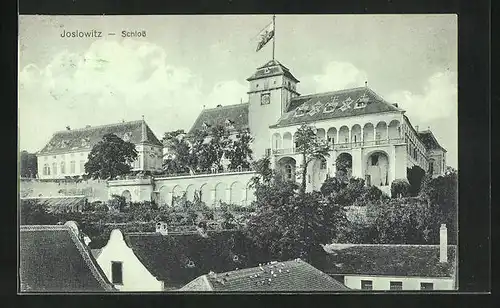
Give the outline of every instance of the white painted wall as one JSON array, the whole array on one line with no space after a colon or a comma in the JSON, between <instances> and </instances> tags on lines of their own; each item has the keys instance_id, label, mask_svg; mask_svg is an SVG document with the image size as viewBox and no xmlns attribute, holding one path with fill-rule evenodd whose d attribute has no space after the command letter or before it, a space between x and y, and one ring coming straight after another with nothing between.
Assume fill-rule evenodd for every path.
<instances>
[{"instance_id":1,"label":"white painted wall","mask_svg":"<svg viewBox=\"0 0 500 308\"><path fill-rule=\"evenodd\" d=\"M398 281L402 282L403 290L420 290L420 282L428 283L427 282L434 284L434 290L455 290L454 284L454 280L452 278L426 277L408 277L374 276L344 276L344 284L348 287L352 289L359 290L361 289L361 280L372 280L373 290L390 290L390 281Z\"/></svg>"},{"instance_id":2,"label":"white painted wall","mask_svg":"<svg viewBox=\"0 0 500 308\"><path fill-rule=\"evenodd\" d=\"M131 248L128 247L124 241L122 233L118 230L113 230L111 233L110 238L106 246L102 248L102 251L96 260L110 282L112 282L111 269L112 261L118 262L122 262L123 285L114 285L119 291L163 291L163 282L156 279L138 259Z\"/></svg>"}]
</instances>

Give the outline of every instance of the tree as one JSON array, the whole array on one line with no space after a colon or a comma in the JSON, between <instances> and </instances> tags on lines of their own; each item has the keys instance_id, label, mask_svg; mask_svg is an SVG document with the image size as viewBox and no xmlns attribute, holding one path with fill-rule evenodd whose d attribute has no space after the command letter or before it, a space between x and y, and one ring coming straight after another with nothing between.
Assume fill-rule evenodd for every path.
<instances>
[{"instance_id":1,"label":"tree","mask_svg":"<svg viewBox=\"0 0 500 308\"><path fill-rule=\"evenodd\" d=\"M402 179L395 179L391 184L391 197L394 198L400 198L409 196L410 185L406 180Z\"/></svg>"},{"instance_id":2,"label":"tree","mask_svg":"<svg viewBox=\"0 0 500 308\"><path fill-rule=\"evenodd\" d=\"M410 185L409 189L409 193L411 196L415 196L419 193L423 179L426 173L425 172L422 168L416 165L415 165L411 168L407 168L407 178Z\"/></svg>"},{"instance_id":3,"label":"tree","mask_svg":"<svg viewBox=\"0 0 500 308\"><path fill-rule=\"evenodd\" d=\"M50 213L48 206L44 204L39 202L35 199L22 200L20 206L21 204L20 215L20 225L49 225L57 223L57 219L54 215Z\"/></svg>"},{"instance_id":4,"label":"tree","mask_svg":"<svg viewBox=\"0 0 500 308\"><path fill-rule=\"evenodd\" d=\"M296 183L285 180L269 168L267 159L263 159L254 163L260 168L256 168L257 173L261 172L254 179L256 201L254 202L256 210L249 218L246 225L246 231L248 235L261 250L271 259L283 260L300 257L310 261L315 265L325 254L321 244L330 243L345 219L345 211L334 202L330 196L325 197L320 192L303 193Z\"/></svg>"},{"instance_id":5,"label":"tree","mask_svg":"<svg viewBox=\"0 0 500 308\"><path fill-rule=\"evenodd\" d=\"M223 169L222 166L222 161L223 157L225 157L229 150L231 143L229 130L225 126L221 125L215 125L211 127L211 132L209 138L208 147L206 147L206 155L212 159L212 166L215 166L219 171Z\"/></svg>"},{"instance_id":6,"label":"tree","mask_svg":"<svg viewBox=\"0 0 500 308\"><path fill-rule=\"evenodd\" d=\"M182 173L189 172L192 174L194 174L198 164L197 156L193 152L191 146L184 136L185 135L184 130L175 130L177 131L168 132L164 134L163 141L164 146L168 149L169 154L172 154L173 158L166 159L163 164L163 169L168 173Z\"/></svg>"},{"instance_id":7,"label":"tree","mask_svg":"<svg viewBox=\"0 0 500 308\"><path fill-rule=\"evenodd\" d=\"M341 181L342 182L347 183L349 180L350 175L348 171L352 169L352 161L349 157L349 155L339 155L336 159L335 163L336 165L336 172L335 177Z\"/></svg>"},{"instance_id":8,"label":"tree","mask_svg":"<svg viewBox=\"0 0 500 308\"><path fill-rule=\"evenodd\" d=\"M37 175L37 169L38 171L37 163L37 159L36 154L33 154L26 151L22 151L20 155L20 173L21 177L26 178L35 178Z\"/></svg>"},{"instance_id":9,"label":"tree","mask_svg":"<svg viewBox=\"0 0 500 308\"><path fill-rule=\"evenodd\" d=\"M316 135L315 129L314 127L304 124L296 131L296 151L301 154L302 158L302 176L301 191L304 195L306 188L306 184L307 168L310 162L316 159L323 160L329 157L329 146L324 140L320 140Z\"/></svg>"},{"instance_id":10,"label":"tree","mask_svg":"<svg viewBox=\"0 0 500 308\"><path fill-rule=\"evenodd\" d=\"M231 142L228 151L226 152L226 156L230 161L229 168L234 170L239 167L244 168L249 168L252 160L252 155L253 151L250 147L250 143L252 142L252 138L248 130L242 130L235 135L236 139Z\"/></svg>"},{"instance_id":11,"label":"tree","mask_svg":"<svg viewBox=\"0 0 500 308\"><path fill-rule=\"evenodd\" d=\"M84 167L87 175L94 179L113 179L117 176L129 173L132 168L131 165L136 159L138 155L134 144L123 140L114 134L106 134L92 149L88 156L88 160Z\"/></svg>"}]
</instances>

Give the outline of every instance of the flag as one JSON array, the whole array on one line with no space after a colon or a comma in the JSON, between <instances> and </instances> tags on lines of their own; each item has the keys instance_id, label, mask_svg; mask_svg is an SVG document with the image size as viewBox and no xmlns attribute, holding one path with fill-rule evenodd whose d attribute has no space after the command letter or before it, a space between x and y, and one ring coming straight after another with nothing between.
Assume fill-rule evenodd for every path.
<instances>
[{"instance_id":1,"label":"flag","mask_svg":"<svg viewBox=\"0 0 500 308\"><path fill-rule=\"evenodd\" d=\"M256 52L257 52L265 46L274 36L274 22L272 22L264 28L259 34L258 36L260 37L259 40L256 50Z\"/></svg>"}]
</instances>

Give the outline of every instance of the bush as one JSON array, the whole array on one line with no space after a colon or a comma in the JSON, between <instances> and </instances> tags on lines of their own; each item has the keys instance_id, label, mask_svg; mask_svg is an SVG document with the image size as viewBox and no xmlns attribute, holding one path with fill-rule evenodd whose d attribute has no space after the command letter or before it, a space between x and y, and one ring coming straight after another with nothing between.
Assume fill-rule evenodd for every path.
<instances>
[{"instance_id":1,"label":"bush","mask_svg":"<svg viewBox=\"0 0 500 308\"><path fill-rule=\"evenodd\" d=\"M108 206L109 208L119 212L123 210L124 209L126 205L126 201L125 197L118 195L112 195L112 199L110 201L109 199Z\"/></svg>"},{"instance_id":2,"label":"bush","mask_svg":"<svg viewBox=\"0 0 500 308\"><path fill-rule=\"evenodd\" d=\"M394 198L398 198L407 197L409 196L410 188L410 184L405 180L401 179L397 179L392 182L391 187L391 197Z\"/></svg>"}]
</instances>

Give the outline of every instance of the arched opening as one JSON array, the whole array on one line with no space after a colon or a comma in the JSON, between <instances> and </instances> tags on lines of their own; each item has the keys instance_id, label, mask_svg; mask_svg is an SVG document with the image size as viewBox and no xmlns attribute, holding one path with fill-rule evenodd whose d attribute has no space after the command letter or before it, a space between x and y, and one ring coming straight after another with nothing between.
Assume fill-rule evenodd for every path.
<instances>
[{"instance_id":1,"label":"arched opening","mask_svg":"<svg viewBox=\"0 0 500 308\"><path fill-rule=\"evenodd\" d=\"M194 185L190 184L192 185L188 185L186 189L186 199L190 201L193 201L194 199L195 189Z\"/></svg>"},{"instance_id":2,"label":"arched opening","mask_svg":"<svg viewBox=\"0 0 500 308\"><path fill-rule=\"evenodd\" d=\"M342 126L339 131L339 143L349 143L349 128L346 126Z\"/></svg>"},{"instance_id":3,"label":"arched opening","mask_svg":"<svg viewBox=\"0 0 500 308\"><path fill-rule=\"evenodd\" d=\"M382 186L389 186L389 160L388 156L385 152L381 151L377 151L368 155L366 161L365 182L367 185L371 185L379 187Z\"/></svg>"},{"instance_id":4,"label":"arched opening","mask_svg":"<svg viewBox=\"0 0 500 308\"><path fill-rule=\"evenodd\" d=\"M356 143L361 142L361 126L357 124L356 124L352 127L351 134L351 143Z\"/></svg>"},{"instance_id":5,"label":"arched opening","mask_svg":"<svg viewBox=\"0 0 500 308\"><path fill-rule=\"evenodd\" d=\"M320 159L316 159L312 161L309 165L308 175L310 176L310 183L307 183L311 185L313 191L318 191L321 187L322 183L325 181L327 174L327 160L324 158Z\"/></svg>"},{"instance_id":6,"label":"arched opening","mask_svg":"<svg viewBox=\"0 0 500 308\"><path fill-rule=\"evenodd\" d=\"M296 131L293 135L293 148L296 149L297 147L297 133Z\"/></svg>"},{"instance_id":7,"label":"arched opening","mask_svg":"<svg viewBox=\"0 0 500 308\"><path fill-rule=\"evenodd\" d=\"M172 189L172 204L173 206L178 205L180 201L183 196L184 191L183 190L181 186L177 185Z\"/></svg>"},{"instance_id":8,"label":"arched opening","mask_svg":"<svg viewBox=\"0 0 500 308\"><path fill-rule=\"evenodd\" d=\"M374 128L373 124L369 123L366 123L363 128L363 141L366 142L372 142L374 139Z\"/></svg>"},{"instance_id":9,"label":"arched opening","mask_svg":"<svg viewBox=\"0 0 500 308\"><path fill-rule=\"evenodd\" d=\"M209 185L207 184L203 184L200 188L200 198L203 203L205 203L206 206L208 206L212 205L211 191Z\"/></svg>"},{"instance_id":10,"label":"arched opening","mask_svg":"<svg viewBox=\"0 0 500 308\"><path fill-rule=\"evenodd\" d=\"M281 135L278 133L274 133L272 136L272 146L273 150L281 149L282 145L280 144L282 143L281 139Z\"/></svg>"},{"instance_id":11,"label":"arched opening","mask_svg":"<svg viewBox=\"0 0 500 308\"><path fill-rule=\"evenodd\" d=\"M284 180L289 181L295 181L296 164L296 160L294 158L288 157L282 157L278 162L278 169L279 171L282 175Z\"/></svg>"},{"instance_id":12,"label":"arched opening","mask_svg":"<svg viewBox=\"0 0 500 308\"><path fill-rule=\"evenodd\" d=\"M384 139L385 141L387 138L387 126L385 122L379 122L376 127L375 130L376 130L375 134L376 144L382 144Z\"/></svg>"},{"instance_id":13,"label":"arched opening","mask_svg":"<svg viewBox=\"0 0 500 308\"><path fill-rule=\"evenodd\" d=\"M226 184L225 184L221 182L217 184L215 188L215 205L217 206L221 204L219 203L225 202L223 203L227 202L226 195Z\"/></svg>"},{"instance_id":14,"label":"arched opening","mask_svg":"<svg viewBox=\"0 0 500 308\"><path fill-rule=\"evenodd\" d=\"M389 139L394 140L400 139L401 137L401 129L400 122L397 120L392 120L389 125L388 130L389 135Z\"/></svg>"},{"instance_id":15,"label":"arched opening","mask_svg":"<svg viewBox=\"0 0 500 308\"><path fill-rule=\"evenodd\" d=\"M316 135L318 140L325 140L326 133L324 129L323 128L319 128L318 130L317 128Z\"/></svg>"},{"instance_id":16,"label":"arched opening","mask_svg":"<svg viewBox=\"0 0 500 308\"><path fill-rule=\"evenodd\" d=\"M130 203L131 201L131 194L129 190L124 190L122 193L122 197L124 197L126 203Z\"/></svg>"},{"instance_id":17,"label":"arched opening","mask_svg":"<svg viewBox=\"0 0 500 308\"><path fill-rule=\"evenodd\" d=\"M231 185L230 190L230 204L232 204L241 205L243 193L243 185L239 182L235 182Z\"/></svg>"},{"instance_id":18,"label":"arched opening","mask_svg":"<svg viewBox=\"0 0 500 308\"><path fill-rule=\"evenodd\" d=\"M342 179L347 180L351 178L352 172L352 155L348 153L341 153L337 158L335 164L336 162L336 174L335 176Z\"/></svg>"},{"instance_id":19,"label":"arched opening","mask_svg":"<svg viewBox=\"0 0 500 308\"><path fill-rule=\"evenodd\" d=\"M286 132L283 136L283 148L286 149L291 149L293 148L292 139L292 134L290 132Z\"/></svg>"},{"instance_id":20,"label":"arched opening","mask_svg":"<svg viewBox=\"0 0 500 308\"><path fill-rule=\"evenodd\" d=\"M328 143L333 145L334 144L339 141L335 139L337 138L337 132L336 128L329 128L327 132L327 139Z\"/></svg>"},{"instance_id":21,"label":"arched opening","mask_svg":"<svg viewBox=\"0 0 500 308\"><path fill-rule=\"evenodd\" d=\"M166 186L162 186L159 191L159 205L161 206L165 206L169 204L169 200L168 199L169 195L169 191L167 187Z\"/></svg>"}]
</instances>

